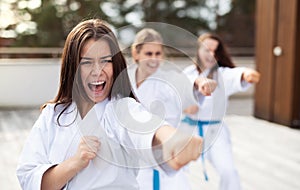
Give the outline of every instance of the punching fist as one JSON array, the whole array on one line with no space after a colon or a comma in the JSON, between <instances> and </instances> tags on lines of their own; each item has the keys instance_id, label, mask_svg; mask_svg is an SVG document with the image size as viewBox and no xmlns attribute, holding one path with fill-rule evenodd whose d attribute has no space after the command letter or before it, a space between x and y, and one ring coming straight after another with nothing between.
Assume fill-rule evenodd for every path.
<instances>
[{"instance_id":1,"label":"punching fist","mask_svg":"<svg viewBox=\"0 0 300 190\"><path fill-rule=\"evenodd\" d=\"M249 83L255 83L259 82L260 78L260 73L259 73L256 71L252 69L247 68L247 70L246 68L242 75L242 80L244 80Z\"/></svg>"},{"instance_id":2,"label":"punching fist","mask_svg":"<svg viewBox=\"0 0 300 190\"><path fill-rule=\"evenodd\" d=\"M214 91L217 86L217 82L211 79L200 77L198 77L195 82L195 87L202 95L206 96L210 96L213 91Z\"/></svg>"},{"instance_id":3,"label":"punching fist","mask_svg":"<svg viewBox=\"0 0 300 190\"><path fill-rule=\"evenodd\" d=\"M178 170L182 167L189 163L189 162L193 160L197 160L198 158L201 154L202 150L202 145L203 141L201 137L197 136L193 136L189 138L185 137L181 138L183 139L178 139L178 140L170 150L167 154L168 157L169 155L171 159L167 162L169 166L171 166L173 169Z\"/></svg>"},{"instance_id":4,"label":"punching fist","mask_svg":"<svg viewBox=\"0 0 300 190\"><path fill-rule=\"evenodd\" d=\"M163 160L155 158L160 162L167 162L168 165L175 170L178 170L193 160L197 160L202 152L203 140L200 136L195 136L181 132L174 128L169 126L162 126L157 130L153 140L153 147L158 147L161 149L162 155L158 155L161 156Z\"/></svg>"}]
</instances>

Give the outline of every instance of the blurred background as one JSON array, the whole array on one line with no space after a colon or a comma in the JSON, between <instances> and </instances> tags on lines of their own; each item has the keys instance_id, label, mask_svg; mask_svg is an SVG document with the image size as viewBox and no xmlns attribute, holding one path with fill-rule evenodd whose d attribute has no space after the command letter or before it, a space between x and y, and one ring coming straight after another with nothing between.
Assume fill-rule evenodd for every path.
<instances>
[{"instance_id":1,"label":"blurred background","mask_svg":"<svg viewBox=\"0 0 300 190\"><path fill-rule=\"evenodd\" d=\"M255 1L235 0L178 0L174 1L166 0L155 0L151 1L147 0L118 0L104 1L94 0L92 1L80 0L2 0L0 4L1 10L0 30L1 46L28 47L62 47L65 39L70 30L80 21L84 19L97 17L105 20L110 23L113 27L118 28L129 25L136 25L145 22L163 22L183 28L198 36L201 33L205 31L213 31L221 35L228 44L232 47L246 47L253 48L254 44L255 16Z\"/></svg>"},{"instance_id":2,"label":"blurred background","mask_svg":"<svg viewBox=\"0 0 300 190\"><path fill-rule=\"evenodd\" d=\"M261 81L246 92L235 94L230 99L228 111L225 120L228 124L232 135L233 150L243 189L248 190L259 189L286 190L300 190L300 130L300 74L300 2L296 0L177 0L113 0L109 1L89 0L0 0L0 6L0 187L4 189L20 189L15 174L15 170L23 144L32 126L40 113L39 109L41 105L55 96L57 92L60 68L60 58L65 39L70 30L80 21L90 18L101 18L109 23L116 33L127 57L129 56L128 49L136 32L143 23L150 22L158 22L180 27L196 37L205 32L213 32L218 34L228 46L234 62L237 66L256 68L262 75ZM167 52L169 57L179 68L183 68L192 63L188 57L193 57L196 51L191 44L195 42L181 36L172 35L163 33L163 38L174 42L176 46L184 49L187 55L179 54L173 51ZM207 183L201 178L201 163L195 163L191 165L190 179L193 189L218 189L219 178L213 167L208 164L208 170L210 179Z\"/></svg>"},{"instance_id":3,"label":"blurred background","mask_svg":"<svg viewBox=\"0 0 300 190\"><path fill-rule=\"evenodd\" d=\"M177 36L177 33L161 29L164 40L172 43L177 48L184 49L185 55L180 54L173 51L168 51L170 57L177 57L174 61L182 68L190 63L183 58L194 57L196 52L195 45L197 37L201 34L208 31L216 33L221 36L229 47L230 53L235 57L237 65L244 64L254 68L255 20L255 1L237 0L178 0L174 1L166 0L113 0L109 1L87 0L0 0L0 77L1 75L0 86L3 91L0 96L0 107L38 106L53 98L56 92L59 75L59 63L65 39L69 32L78 22L90 18L101 18L109 23L116 33L126 55L136 33L143 23L156 22L165 23L183 29L193 37ZM253 94L253 87L247 94ZM31 89L31 93L19 93L28 92L27 89ZM14 86L19 88L10 88Z\"/></svg>"}]
</instances>

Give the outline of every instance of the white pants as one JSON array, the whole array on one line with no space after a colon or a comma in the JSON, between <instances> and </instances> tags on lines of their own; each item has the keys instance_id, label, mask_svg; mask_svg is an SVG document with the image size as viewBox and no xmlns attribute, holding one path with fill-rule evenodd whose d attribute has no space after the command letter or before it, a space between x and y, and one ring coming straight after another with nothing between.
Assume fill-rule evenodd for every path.
<instances>
[{"instance_id":1,"label":"white pants","mask_svg":"<svg viewBox=\"0 0 300 190\"><path fill-rule=\"evenodd\" d=\"M220 190L239 190L241 189L240 185L240 181L237 170L235 169L232 152L231 145L230 135L228 127L223 123L223 125L221 128L221 124L217 125L203 126L204 136L204 141L205 145L204 154L204 158L210 161L220 176Z\"/></svg>"},{"instance_id":2,"label":"white pants","mask_svg":"<svg viewBox=\"0 0 300 190\"><path fill-rule=\"evenodd\" d=\"M169 176L162 172L159 172L160 182L160 190L190 190L191 188L187 177L183 170L181 169L173 175ZM140 190L153 190L153 170L151 169L140 169L137 178Z\"/></svg>"}]
</instances>

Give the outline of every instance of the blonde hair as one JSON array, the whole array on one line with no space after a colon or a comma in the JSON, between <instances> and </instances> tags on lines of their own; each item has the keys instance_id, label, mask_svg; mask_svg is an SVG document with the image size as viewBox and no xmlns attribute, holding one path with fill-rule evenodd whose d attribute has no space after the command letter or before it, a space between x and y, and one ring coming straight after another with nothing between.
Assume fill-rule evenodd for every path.
<instances>
[{"instance_id":1,"label":"blonde hair","mask_svg":"<svg viewBox=\"0 0 300 190\"><path fill-rule=\"evenodd\" d=\"M137 53L139 53L142 47L145 43L154 43L163 44L163 40L161 36L156 30L149 28L145 28L143 29L137 33L131 48L132 55L134 55ZM137 61L136 59L135 61Z\"/></svg>"}]
</instances>

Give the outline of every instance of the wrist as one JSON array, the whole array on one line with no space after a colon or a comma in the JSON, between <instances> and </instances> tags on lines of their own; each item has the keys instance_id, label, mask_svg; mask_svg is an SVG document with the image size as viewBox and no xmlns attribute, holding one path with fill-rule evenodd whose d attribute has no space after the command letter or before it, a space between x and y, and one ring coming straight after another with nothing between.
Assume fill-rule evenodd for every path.
<instances>
[{"instance_id":1,"label":"wrist","mask_svg":"<svg viewBox=\"0 0 300 190\"><path fill-rule=\"evenodd\" d=\"M166 141L171 137L173 136L176 131L176 129L170 126L165 125L165 126L160 127L156 132L154 137L152 145L154 146L162 144Z\"/></svg>"},{"instance_id":2,"label":"wrist","mask_svg":"<svg viewBox=\"0 0 300 190\"><path fill-rule=\"evenodd\" d=\"M87 166L86 164L85 164L75 156L74 156L70 158L68 162L68 167L69 171L77 173L79 172Z\"/></svg>"}]
</instances>

